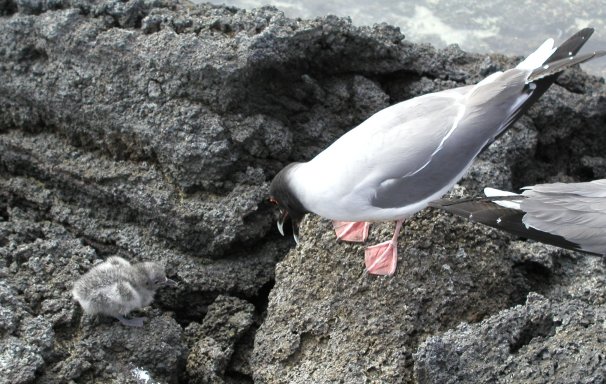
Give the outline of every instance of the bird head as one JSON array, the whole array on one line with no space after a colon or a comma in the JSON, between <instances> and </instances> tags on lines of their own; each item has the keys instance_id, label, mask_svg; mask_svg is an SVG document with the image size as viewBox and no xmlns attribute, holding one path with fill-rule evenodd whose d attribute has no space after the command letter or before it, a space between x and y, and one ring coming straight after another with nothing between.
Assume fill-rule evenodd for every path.
<instances>
[{"instance_id":1,"label":"bird head","mask_svg":"<svg viewBox=\"0 0 606 384\"><path fill-rule=\"evenodd\" d=\"M290 186L289 181L290 173L293 167L300 163L292 163L280 171L273 179L270 188L270 194L269 201L273 204L278 206L280 214L277 223L278 230L284 237L284 231L283 227L286 219L290 217L292 226L293 236L297 244L299 244L299 226L303 218L308 212L303 206Z\"/></svg>"},{"instance_id":2,"label":"bird head","mask_svg":"<svg viewBox=\"0 0 606 384\"><path fill-rule=\"evenodd\" d=\"M166 277L165 271L163 266L155 262L145 262L140 264L142 270L147 278L145 282L146 288L154 291L162 287L167 286L175 286L178 284L176 282Z\"/></svg>"}]
</instances>

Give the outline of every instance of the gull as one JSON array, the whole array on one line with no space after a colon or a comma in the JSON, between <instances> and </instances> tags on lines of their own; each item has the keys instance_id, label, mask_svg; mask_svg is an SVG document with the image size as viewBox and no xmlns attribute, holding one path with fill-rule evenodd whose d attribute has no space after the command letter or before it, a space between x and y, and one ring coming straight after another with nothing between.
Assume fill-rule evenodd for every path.
<instances>
[{"instance_id":1,"label":"gull","mask_svg":"<svg viewBox=\"0 0 606 384\"><path fill-rule=\"evenodd\" d=\"M163 267L155 262L144 262L132 264L120 257L112 256L105 261L94 266L75 283L72 292L73 296L80 304L87 314L102 314L115 317L123 324L127 326L143 326L144 317L129 319L125 317L130 311L149 305L152 301L156 290L164 286L176 286L175 282L167 278Z\"/></svg>"},{"instance_id":2,"label":"gull","mask_svg":"<svg viewBox=\"0 0 606 384\"><path fill-rule=\"evenodd\" d=\"M405 219L424 208L431 202L440 198L464 175L477 155L503 133L549 88L562 70L605 54L604 51L576 54L594 31L589 27L576 33L557 48L550 38L514 68L494 73L476 84L424 95L393 105L378 112L342 136L310 161L289 164L274 177L270 187L270 201L279 207L278 229L282 235L285 219L290 216L295 241L299 243L298 228L305 214L310 213L332 220L338 239L349 241L366 241L369 222L390 220L397 222L392 239L365 249L365 266L368 273L379 275L393 275L397 264L397 239Z\"/></svg>"},{"instance_id":3,"label":"gull","mask_svg":"<svg viewBox=\"0 0 606 384\"><path fill-rule=\"evenodd\" d=\"M430 203L431 206L523 237L564 248L599 255L606 255L606 178L589 182L540 184L521 188L525 191L519 194L486 187L484 191L487 197L455 200L443 199Z\"/></svg>"}]
</instances>

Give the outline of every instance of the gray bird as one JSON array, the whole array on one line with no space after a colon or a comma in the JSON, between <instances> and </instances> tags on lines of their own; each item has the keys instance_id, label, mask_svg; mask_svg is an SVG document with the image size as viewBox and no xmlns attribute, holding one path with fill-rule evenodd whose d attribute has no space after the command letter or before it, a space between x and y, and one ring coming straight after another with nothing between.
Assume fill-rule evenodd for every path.
<instances>
[{"instance_id":1,"label":"gray bird","mask_svg":"<svg viewBox=\"0 0 606 384\"><path fill-rule=\"evenodd\" d=\"M517 235L564 248L606 256L606 178L589 182L540 184L524 188L522 195L490 188L484 189L487 197L458 200L442 199L431 203L429 205L452 213Z\"/></svg>"},{"instance_id":2,"label":"gray bird","mask_svg":"<svg viewBox=\"0 0 606 384\"><path fill-rule=\"evenodd\" d=\"M368 221L396 220L396 226L393 237L387 241L365 249L365 268L370 274L391 275L396 271L398 236L405 219L442 197L466 172L478 154L511 126L555 81L559 73L569 67L606 54L602 51L577 54L594 30L587 27L575 34L557 48L550 38L516 67L503 72L495 72L478 83L421 96L396 104L378 112L342 136L330 146L308 162L290 164L276 175L270 187L270 201L278 205L280 212L278 228L282 234L285 218L290 217L295 238L298 242L298 227L305 214L313 213L333 221L338 239L349 241L364 241L368 232Z\"/></svg>"},{"instance_id":3,"label":"gray bird","mask_svg":"<svg viewBox=\"0 0 606 384\"><path fill-rule=\"evenodd\" d=\"M163 266L154 262L144 262L132 264L122 258L114 256L92 268L75 283L72 292L73 296L80 304L87 314L103 314L117 318L121 323L127 326L143 326L144 317L128 319L124 317L133 310L149 305L152 301L156 290L164 286L176 286L175 282L167 278Z\"/></svg>"}]
</instances>

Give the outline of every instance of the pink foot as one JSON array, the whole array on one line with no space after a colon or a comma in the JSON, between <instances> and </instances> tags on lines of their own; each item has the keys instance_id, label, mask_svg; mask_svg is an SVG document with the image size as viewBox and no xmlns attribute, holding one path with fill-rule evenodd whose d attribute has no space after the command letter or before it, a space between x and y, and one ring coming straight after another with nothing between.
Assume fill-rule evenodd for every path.
<instances>
[{"instance_id":1,"label":"pink foot","mask_svg":"<svg viewBox=\"0 0 606 384\"><path fill-rule=\"evenodd\" d=\"M397 221L394 234L391 240L369 247L365 251L365 261L366 271L371 274L378 275L393 275L395 272L397 264L397 240L403 221Z\"/></svg>"},{"instance_id":2,"label":"pink foot","mask_svg":"<svg viewBox=\"0 0 606 384\"><path fill-rule=\"evenodd\" d=\"M355 222L337 221L333 221L333 226L335 230L337 236L337 240L341 240L351 242L363 242L367 240L370 223L368 222Z\"/></svg>"},{"instance_id":3,"label":"pink foot","mask_svg":"<svg viewBox=\"0 0 606 384\"><path fill-rule=\"evenodd\" d=\"M371 274L378 275L393 275L395 272L397 264L397 244L390 240L374 246L368 247L365 251L365 261L366 271Z\"/></svg>"}]
</instances>

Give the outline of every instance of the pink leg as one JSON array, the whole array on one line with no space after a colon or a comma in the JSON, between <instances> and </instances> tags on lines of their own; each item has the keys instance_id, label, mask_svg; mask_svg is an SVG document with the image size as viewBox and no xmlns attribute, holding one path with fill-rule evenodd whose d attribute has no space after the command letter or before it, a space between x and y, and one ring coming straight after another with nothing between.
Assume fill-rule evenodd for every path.
<instances>
[{"instance_id":1,"label":"pink leg","mask_svg":"<svg viewBox=\"0 0 606 384\"><path fill-rule=\"evenodd\" d=\"M400 220L396 222L394 234L391 240L369 247L365 251L365 261L366 271L371 274L380 275L393 275L395 272L397 264L397 242L399 233L403 224L404 220Z\"/></svg>"},{"instance_id":2,"label":"pink leg","mask_svg":"<svg viewBox=\"0 0 606 384\"><path fill-rule=\"evenodd\" d=\"M341 240L351 242L364 242L368 236L368 232L370 224L369 222L355 222L337 221L333 221L333 226L335 230L337 236L337 240Z\"/></svg>"}]
</instances>

